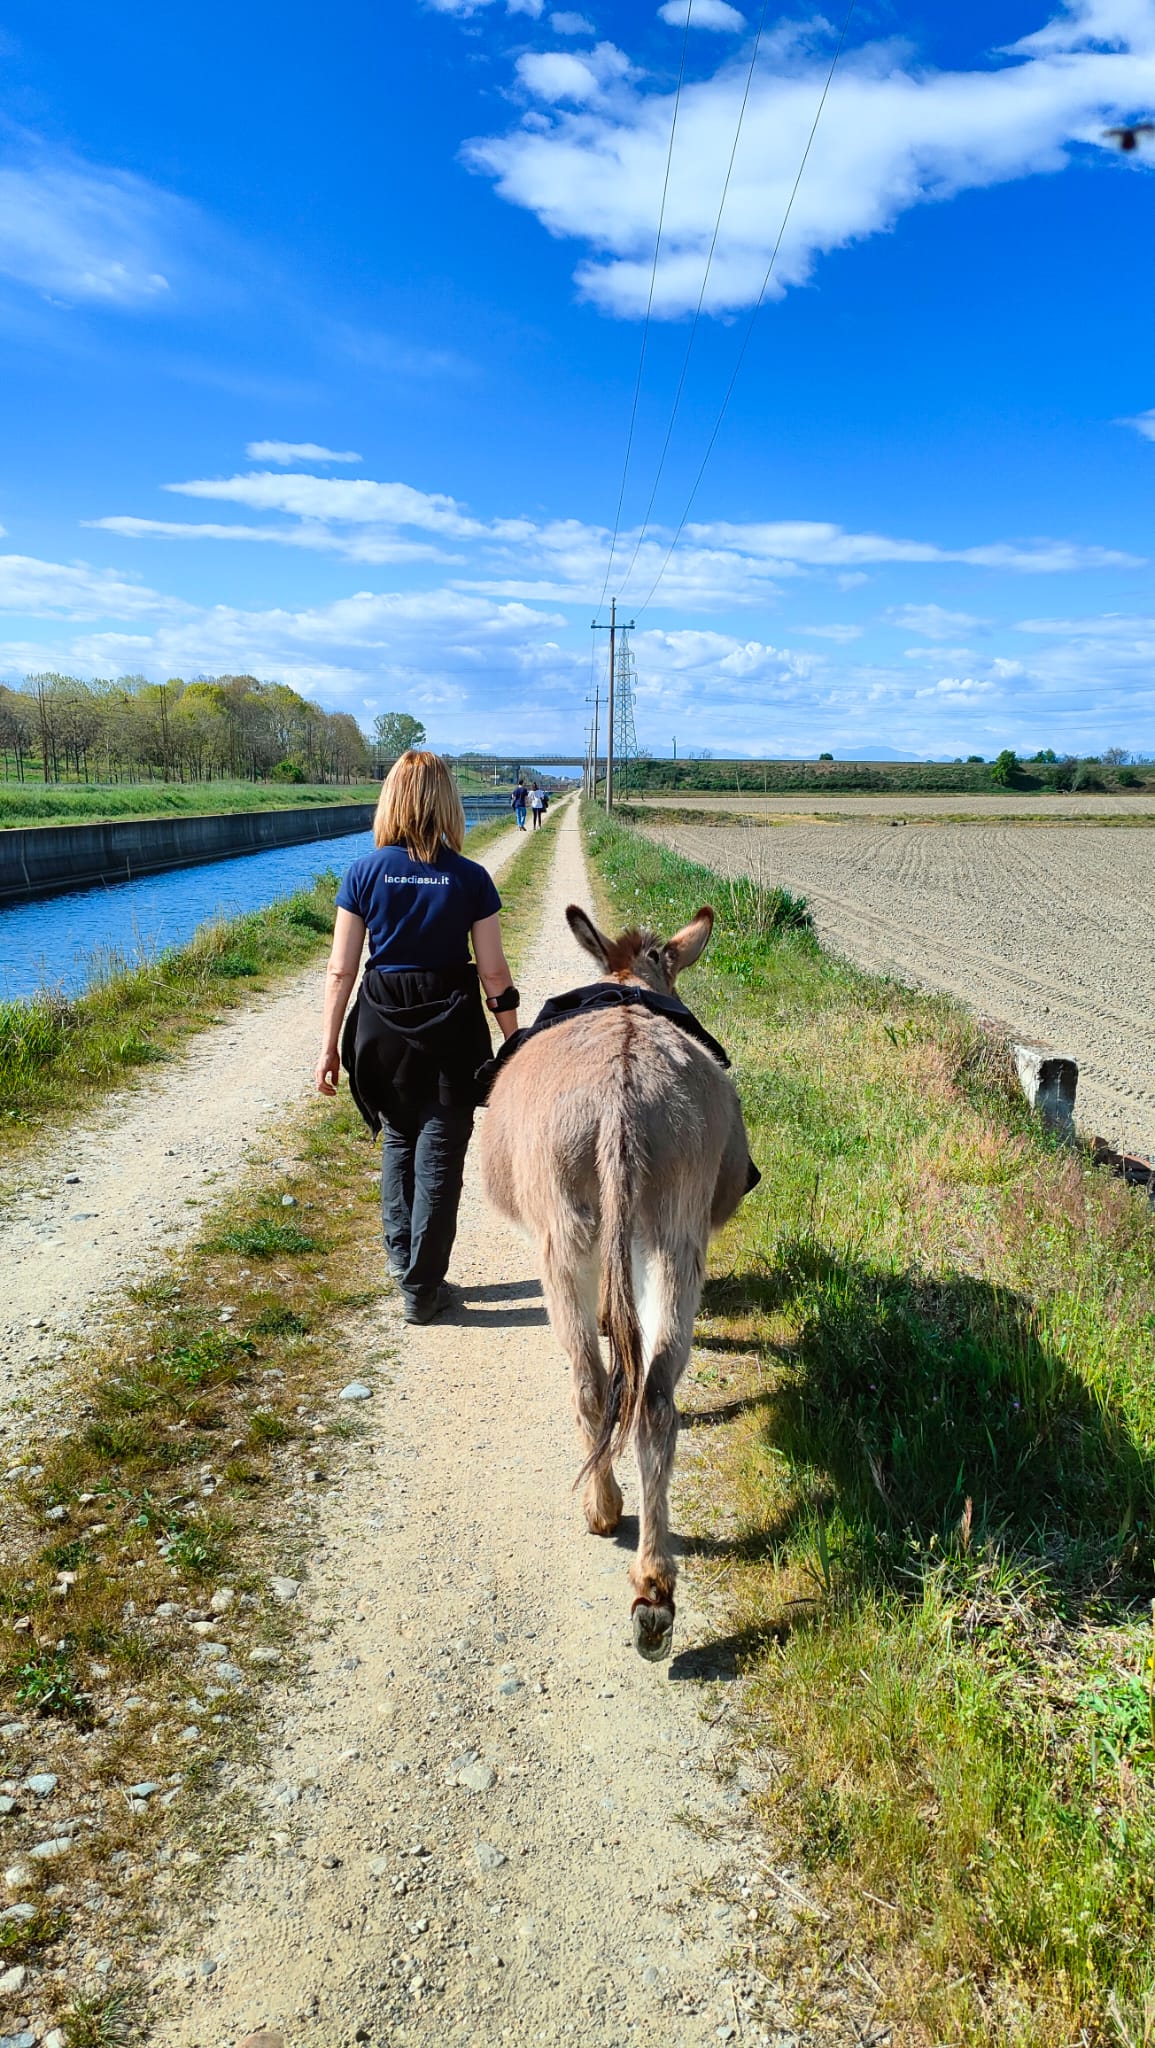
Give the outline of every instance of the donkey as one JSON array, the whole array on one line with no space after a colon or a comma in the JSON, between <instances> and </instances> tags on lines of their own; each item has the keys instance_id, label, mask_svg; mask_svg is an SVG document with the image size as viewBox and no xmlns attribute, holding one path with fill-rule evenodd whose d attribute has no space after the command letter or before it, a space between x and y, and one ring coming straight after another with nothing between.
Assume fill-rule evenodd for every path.
<instances>
[{"instance_id":1,"label":"donkey","mask_svg":"<svg viewBox=\"0 0 1155 2048\"><path fill-rule=\"evenodd\" d=\"M633 1643L642 1656L656 1662L671 1654L676 1566L669 1544L668 1497L678 1426L674 1392L687 1364L702 1286L708 1237L733 1214L747 1187L748 1146L737 1092L717 1057L667 1016L629 1000L583 1012L529 1038L498 1072L483 1129L482 1166L485 1191L496 1208L536 1239L550 1324L571 1361L573 1403L583 1461L578 1479L588 1528L607 1536L619 1525L623 1502L611 1461L633 1440L642 1501L638 1552L631 1569ZM712 932L714 913L708 906L664 945L649 931L628 930L611 941L577 905L565 912L572 934L599 965L602 980L671 995L678 974L698 960ZM608 1337L609 1371L603 1366L598 1328Z\"/></svg>"}]
</instances>

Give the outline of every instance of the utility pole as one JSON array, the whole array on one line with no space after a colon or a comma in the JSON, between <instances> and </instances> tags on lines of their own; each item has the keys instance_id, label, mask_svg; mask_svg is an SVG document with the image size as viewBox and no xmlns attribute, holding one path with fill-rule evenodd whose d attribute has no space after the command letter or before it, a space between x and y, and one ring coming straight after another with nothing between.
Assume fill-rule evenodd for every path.
<instances>
[{"instance_id":1,"label":"utility pole","mask_svg":"<svg viewBox=\"0 0 1155 2048\"><path fill-rule=\"evenodd\" d=\"M677 746L676 735L673 738L673 760L676 765L677 759Z\"/></svg>"},{"instance_id":2,"label":"utility pole","mask_svg":"<svg viewBox=\"0 0 1155 2048\"><path fill-rule=\"evenodd\" d=\"M598 771L599 720L600 716L600 678L595 684L591 766L589 789L589 797L591 801L596 800L596 790Z\"/></svg>"},{"instance_id":3,"label":"utility pole","mask_svg":"<svg viewBox=\"0 0 1155 2048\"><path fill-rule=\"evenodd\" d=\"M608 629L610 635L609 652L609 682L608 686L605 806L607 813L613 809L614 757L614 693L617 621L616 616L616 598L611 603L611 619ZM591 623L591 631L608 630L594 619ZM633 630L635 622L631 619L627 630Z\"/></svg>"}]
</instances>

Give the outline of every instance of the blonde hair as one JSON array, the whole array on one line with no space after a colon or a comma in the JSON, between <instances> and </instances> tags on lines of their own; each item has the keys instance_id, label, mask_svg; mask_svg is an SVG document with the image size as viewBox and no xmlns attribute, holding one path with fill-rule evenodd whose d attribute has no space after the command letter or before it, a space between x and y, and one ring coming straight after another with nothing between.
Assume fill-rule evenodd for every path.
<instances>
[{"instance_id":1,"label":"blonde hair","mask_svg":"<svg viewBox=\"0 0 1155 2048\"><path fill-rule=\"evenodd\" d=\"M435 865L443 843L460 854L465 838L465 817L457 786L445 762L431 751L408 751L397 760L384 782L375 813L373 829L376 846L405 845L412 859L427 865Z\"/></svg>"}]
</instances>

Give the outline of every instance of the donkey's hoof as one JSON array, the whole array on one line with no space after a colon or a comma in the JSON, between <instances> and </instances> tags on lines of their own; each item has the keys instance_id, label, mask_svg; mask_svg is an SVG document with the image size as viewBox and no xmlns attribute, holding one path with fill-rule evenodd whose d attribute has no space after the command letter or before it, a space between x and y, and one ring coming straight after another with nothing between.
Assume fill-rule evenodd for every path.
<instances>
[{"instance_id":1,"label":"donkey's hoof","mask_svg":"<svg viewBox=\"0 0 1155 2048\"><path fill-rule=\"evenodd\" d=\"M639 1654L648 1661L662 1662L671 1655L675 1618L675 1606L672 1598L666 1602L659 1604L640 1599L635 1601L632 1611L632 1621L634 1645Z\"/></svg>"}]
</instances>

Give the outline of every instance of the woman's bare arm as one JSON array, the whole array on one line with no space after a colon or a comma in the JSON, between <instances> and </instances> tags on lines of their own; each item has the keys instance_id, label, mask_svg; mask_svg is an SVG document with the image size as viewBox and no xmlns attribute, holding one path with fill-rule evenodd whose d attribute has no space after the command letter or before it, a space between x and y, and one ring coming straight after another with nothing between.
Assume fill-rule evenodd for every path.
<instances>
[{"instance_id":1,"label":"woman's bare arm","mask_svg":"<svg viewBox=\"0 0 1155 2048\"><path fill-rule=\"evenodd\" d=\"M326 1096L334 1096L340 1067L339 1046L341 1030L350 996L357 979L366 933L366 923L352 912L339 907L336 916L332 948L326 971L326 976L321 1048L315 1072L317 1091Z\"/></svg>"},{"instance_id":2,"label":"woman's bare arm","mask_svg":"<svg viewBox=\"0 0 1155 2048\"><path fill-rule=\"evenodd\" d=\"M488 997L499 997L512 985L512 977L503 947L499 914L495 913L473 924L471 931L474 955L481 981ZM517 1009L496 1012L497 1021L505 1038L510 1037L517 1027Z\"/></svg>"}]
</instances>

